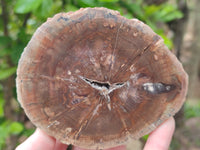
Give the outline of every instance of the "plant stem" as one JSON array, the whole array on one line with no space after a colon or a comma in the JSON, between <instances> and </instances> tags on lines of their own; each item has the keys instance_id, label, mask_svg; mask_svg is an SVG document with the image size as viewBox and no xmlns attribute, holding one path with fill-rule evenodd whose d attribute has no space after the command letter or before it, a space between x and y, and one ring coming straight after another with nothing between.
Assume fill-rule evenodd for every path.
<instances>
[{"instance_id":1,"label":"plant stem","mask_svg":"<svg viewBox=\"0 0 200 150\"><path fill-rule=\"evenodd\" d=\"M7 5L5 0L1 0L2 14L3 27L4 29L3 28L4 34L4 36L8 36L9 34L8 29L8 25L7 27L8 23L8 16L7 9Z\"/></svg>"}]
</instances>

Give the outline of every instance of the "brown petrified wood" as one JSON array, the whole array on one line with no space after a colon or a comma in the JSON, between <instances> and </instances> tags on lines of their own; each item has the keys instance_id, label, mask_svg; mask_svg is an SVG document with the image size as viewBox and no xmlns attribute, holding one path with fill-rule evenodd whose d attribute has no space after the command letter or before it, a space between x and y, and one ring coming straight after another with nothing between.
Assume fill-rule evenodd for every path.
<instances>
[{"instance_id":1,"label":"brown petrified wood","mask_svg":"<svg viewBox=\"0 0 200 150\"><path fill-rule=\"evenodd\" d=\"M17 71L17 87L18 99L21 105L30 119L35 125L64 143L69 144L69 143L86 148L107 148L122 144L130 139L137 139L144 135L149 133L165 120L176 113L181 107L184 101L187 90L187 75L183 69L182 65L163 43L163 40L150 29L147 25L136 19L129 20L121 16L118 12L104 8L87 8L74 12L57 14L38 28L22 54Z\"/></svg>"}]
</instances>

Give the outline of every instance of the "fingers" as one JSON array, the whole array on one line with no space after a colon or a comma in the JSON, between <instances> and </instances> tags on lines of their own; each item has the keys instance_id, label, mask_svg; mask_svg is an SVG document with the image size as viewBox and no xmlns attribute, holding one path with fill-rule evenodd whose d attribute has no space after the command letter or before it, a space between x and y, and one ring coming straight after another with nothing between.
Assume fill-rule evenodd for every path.
<instances>
[{"instance_id":1,"label":"fingers","mask_svg":"<svg viewBox=\"0 0 200 150\"><path fill-rule=\"evenodd\" d=\"M36 129L36 131L24 142L17 147L16 150L48 150L66 150L66 149L68 146L58 141L52 137L51 137L41 130L40 129ZM118 147L107 149L105 150L126 150L126 147L124 146L118 146ZM87 150L75 146L73 150Z\"/></svg>"},{"instance_id":2,"label":"fingers","mask_svg":"<svg viewBox=\"0 0 200 150\"><path fill-rule=\"evenodd\" d=\"M67 146L68 145L65 145L59 142L56 142L56 139L53 138L49 136L45 133L39 129L36 129L36 130L33 135L32 135L24 142L17 147L16 150L46 150L44 149L49 150L66 150Z\"/></svg>"},{"instance_id":3,"label":"fingers","mask_svg":"<svg viewBox=\"0 0 200 150\"><path fill-rule=\"evenodd\" d=\"M150 134L148 139L144 148L144 150L168 150L175 127L175 122L173 118L170 118L162 124L154 131ZM39 129L37 129L34 133L34 134L30 136L27 140L17 147L16 150L42 150L46 149L51 150L66 150L67 147L68 146L57 141L53 138L49 136L45 133ZM107 149L105 150L126 150L126 147L124 146L118 146L118 147ZM73 150L87 150L75 146Z\"/></svg>"},{"instance_id":4,"label":"fingers","mask_svg":"<svg viewBox=\"0 0 200 150\"><path fill-rule=\"evenodd\" d=\"M145 145L144 150L168 150L169 148L170 143L175 129L175 123L174 118L170 117L172 118L170 118L162 124L154 131L150 134L148 139Z\"/></svg>"},{"instance_id":5,"label":"fingers","mask_svg":"<svg viewBox=\"0 0 200 150\"><path fill-rule=\"evenodd\" d=\"M126 146L122 145L123 146L113 147L115 148L103 149L106 150L126 150ZM73 150L89 150L87 149L83 149L78 147L74 147Z\"/></svg>"},{"instance_id":6,"label":"fingers","mask_svg":"<svg viewBox=\"0 0 200 150\"><path fill-rule=\"evenodd\" d=\"M24 142L15 149L18 150L40 150L47 149L51 150L54 147L55 143L55 139L54 139L51 137L47 135L42 131L40 129L36 129L36 130L33 135L32 135Z\"/></svg>"}]
</instances>

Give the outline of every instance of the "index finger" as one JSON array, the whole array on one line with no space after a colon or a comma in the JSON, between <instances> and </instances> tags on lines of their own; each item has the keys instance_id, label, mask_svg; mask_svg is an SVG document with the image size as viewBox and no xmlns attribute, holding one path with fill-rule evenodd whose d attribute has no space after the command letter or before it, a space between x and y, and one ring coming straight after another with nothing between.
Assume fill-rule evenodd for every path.
<instances>
[{"instance_id":1,"label":"index finger","mask_svg":"<svg viewBox=\"0 0 200 150\"><path fill-rule=\"evenodd\" d=\"M28 139L18 146L15 150L66 150L67 147L68 146L59 142L54 138L46 134L46 133L39 129L36 129L36 130Z\"/></svg>"},{"instance_id":2,"label":"index finger","mask_svg":"<svg viewBox=\"0 0 200 150\"><path fill-rule=\"evenodd\" d=\"M170 118L162 124L154 131L150 134L148 139L145 145L144 150L168 150L169 148L170 143L175 129L175 121L173 117Z\"/></svg>"}]
</instances>

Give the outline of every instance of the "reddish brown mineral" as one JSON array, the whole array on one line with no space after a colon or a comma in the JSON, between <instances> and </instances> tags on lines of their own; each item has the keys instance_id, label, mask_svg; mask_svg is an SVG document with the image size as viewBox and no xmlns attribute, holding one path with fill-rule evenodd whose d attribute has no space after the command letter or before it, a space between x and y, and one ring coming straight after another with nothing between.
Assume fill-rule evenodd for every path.
<instances>
[{"instance_id":1,"label":"reddish brown mineral","mask_svg":"<svg viewBox=\"0 0 200 150\"><path fill-rule=\"evenodd\" d=\"M62 142L67 144L71 143L80 147L89 148L107 148L122 144L130 139L137 139L144 135L149 133L165 120L176 113L181 107L184 101L187 91L188 77L179 61L168 49L163 43L163 40L150 29L147 25L136 19L129 20L121 16L118 12L104 8L87 8L71 13L61 13L54 16L38 28L22 54L17 71L17 87L18 99L30 120L38 127Z\"/></svg>"}]
</instances>

